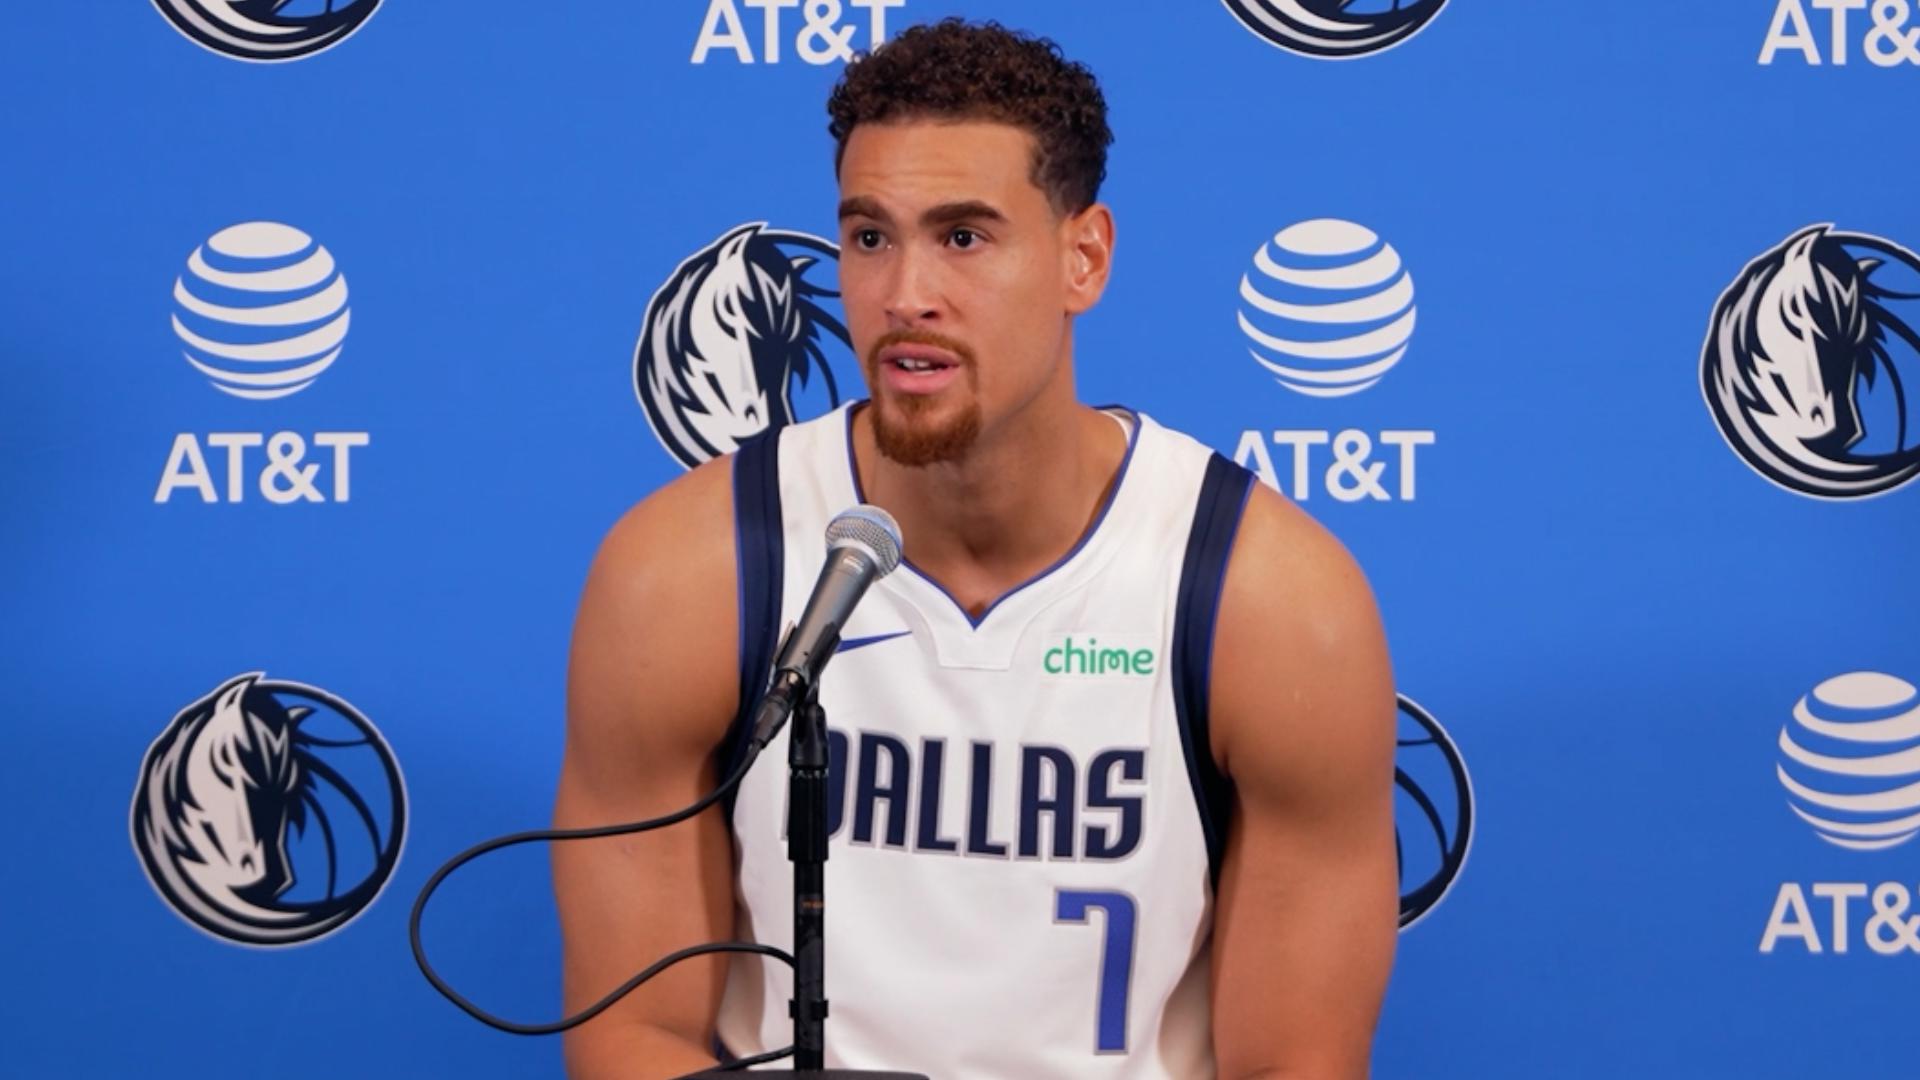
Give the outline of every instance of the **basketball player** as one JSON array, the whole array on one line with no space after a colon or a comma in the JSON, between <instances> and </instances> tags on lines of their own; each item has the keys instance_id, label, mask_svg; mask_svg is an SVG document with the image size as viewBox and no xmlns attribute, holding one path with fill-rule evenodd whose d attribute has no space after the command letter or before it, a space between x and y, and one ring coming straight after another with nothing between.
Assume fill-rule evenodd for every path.
<instances>
[{"instance_id":1,"label":"basketball player","mask_svg":"<svg viewBox=\"0 0 1920 1080\"><path fill-rule=\"evenodd\" d=\"M614 527L593 565L577 620L556 825L580 826L641 818L694 802L738 759L741 715L765 684L777 633L798 616L826 554L822 530L837 511L871 501L899 520L908 564L875 585L852 618L821 688L839 772L827 884L828 1065L919 1070L935 1078L1359 1078L1367 1075L1371 1036L1395 944L1397 893L1391 800L1394 693L1381 627L1363 575L1329 534L1246 472L1138 411L1090 408L1075 400L1075 320L1098 302L1112 267L1114 217L1096 198L1110 136L1095 79L1045 40L952 21L910 30L847 69L828 106L838 147L840 274L847 320L871 398L749 444L655 492ZM671 830L555 847L554 872L564 930L566 1007L577 1010L671 949L738 936L791 948L791 872L783 842L787 736L782 732L727 805ZM790 972L762 958L701 957L672 969L567 1038L567 1065L577 1078L670 1077L789 1043ZM1179 350L1175 336L1139 348Z\"/></svg>"}]
</instances>

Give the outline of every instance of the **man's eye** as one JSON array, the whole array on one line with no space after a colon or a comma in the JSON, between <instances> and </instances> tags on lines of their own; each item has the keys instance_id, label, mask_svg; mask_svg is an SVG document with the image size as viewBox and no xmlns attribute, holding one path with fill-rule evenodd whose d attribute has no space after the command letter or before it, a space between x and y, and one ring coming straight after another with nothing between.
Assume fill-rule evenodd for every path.
<instances>
[{"instance_id":1,"label":"man's eye","mask_svg":"<svg viewBox=\"0 0 1920 1080\"><path fill-rule=\"evenodd\" d=\"M954 229L949 238L951 243L956 247L962 249L967 249L973 247L978 237L972 230L964 228Z\"/></svg>"},{"instance_id":2,"label":"man's eye","mask_svg":"<svg viewBox=\"0 0 1920 1080\"><path fill-rule=\"evenodd\" d=\"M881 235L876 229L862 229L855 232L854 237L856 246L864 250L872 250L878 248L882 241Z\"/></svg>"}]
</instances>

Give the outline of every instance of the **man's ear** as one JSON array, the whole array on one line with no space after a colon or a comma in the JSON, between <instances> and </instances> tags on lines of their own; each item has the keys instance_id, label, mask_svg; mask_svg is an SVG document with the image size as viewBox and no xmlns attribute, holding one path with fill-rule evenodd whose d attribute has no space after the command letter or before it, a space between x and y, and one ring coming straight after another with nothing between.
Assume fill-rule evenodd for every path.
<instances>
[{"instance_id":1,"label":"man's ear","mask_svg":"<svg viewBox=\"0 0 1920 1080\"><path fill-rule=\"evenodd\" d=\"M1112 213L1105 204L1096 202L1082 211L1063 220L1061 225L1065 262L1067 309L1069 314L1078 315L1093 307L1103 294L1110 274L1115 233Z\"/></svg>"}]
</instances>

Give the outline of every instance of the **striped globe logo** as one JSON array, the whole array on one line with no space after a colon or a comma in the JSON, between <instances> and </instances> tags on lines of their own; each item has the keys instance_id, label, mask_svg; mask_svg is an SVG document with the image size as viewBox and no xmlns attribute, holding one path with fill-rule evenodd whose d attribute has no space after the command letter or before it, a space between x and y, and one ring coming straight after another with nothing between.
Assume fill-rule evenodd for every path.
<instances>
[{"instance_id":1,"label":"striped globe logo","mask_svg":"<svg viewBox=\"0 0 1920 1080\"><path fill-rule=\"evenodd\" d=\"M1313 397L1343 397L1371 388L1406 355L1415 324L1414 284L1397 251L1366 226L1338 219L1316 219L1285 227L1254 254L1252 270L1242 275L1238 324L1250 342L1252 357L1285 388Z\"/></svg>"},{"instance_id":2,"label":"striped globe logo","mask_svg":"<svg viewBox=\"0 0 1920 1080\"><path fill-rule=\"evenodd\" d=\"M1874 672L1854 672L1826 680L1800 699L1779 736L1778 778L1787 791L1790 809L1829 843L1854 850L1878 850L1902 844L1920 833L1920 691L1901 678Z\"/></svg>"},{"instance_id":3,"label":"striped globe logo","mask_svg":"<svg viewBox=\"0 0 1920 1080\"><path fill-rule=\"evenodd\" d=\"M183 345L185 359L223 393L250 399L282 398L309 387L340 355L350 322L347 284L329 251L299 229L273 222L249 222L223 229L194 250L174 288L173 328Z\"/></svg>"}]
</instances>

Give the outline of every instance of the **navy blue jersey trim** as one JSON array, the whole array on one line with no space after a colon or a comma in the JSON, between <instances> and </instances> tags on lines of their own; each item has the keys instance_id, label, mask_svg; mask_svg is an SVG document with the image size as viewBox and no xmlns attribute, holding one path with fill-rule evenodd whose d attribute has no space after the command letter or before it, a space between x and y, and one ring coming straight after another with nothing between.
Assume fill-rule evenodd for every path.
<instances>
[{"instance_id":1,"label":"navy blue jersey trim","mask_svg":"<svg viewBox=\"0 0 1920 1080\"><path fill-rule=\"evenodd\" d=\"M784 537L779 485L779 428L744 442L733 459L733 486L738 607L739 706L720 753L718 777L728 775L747 752L752 711L767 686L778 640L784 581ZM730 822L737 789L722 800L726 816Z\"/></svg>"},{"instance_id":2,"label":"navy blue jersey trim","mask_svg":"<svg viewBox=\"0 0 1920 1080\"><path fill-rule=\"evenodd\" d=\"M1217 890L1231 821L1233 790L1230 780L1220 772L1212 750L1209 719L1211 663L1219 604L1230 554L1254 481L1253 474L1216 453L1208 461L1183 562L1177 598L1171 656L1174 701L1182 745L1208 851L1211 881Z\"/></svg>"},{"instance_id":3,"label":"navy blue jersey trim","mask_svg":"<svg viewBox=\"0 0 1920 1080\"><path fill-rule=\"evenodd\" d=\"M1072 560L1099 531L1119 497L1139 443L1139 434L1142 426L1138 413L1126 406L1102 406L1100 410L1125 412L1131 422L1127 447L1114 482L1092 525L1067 553L1045 569L999 596L976 618L939 582L903 557L901 565L926 582L948 599L974 629L978 629L997 607L1014 595L1043 580ZM853 418L858 408L868 402L864 399L851 403L846 409L846 449L849 473L858 503L866 503L854 455Z\"/></svg>"}]
</instances>

